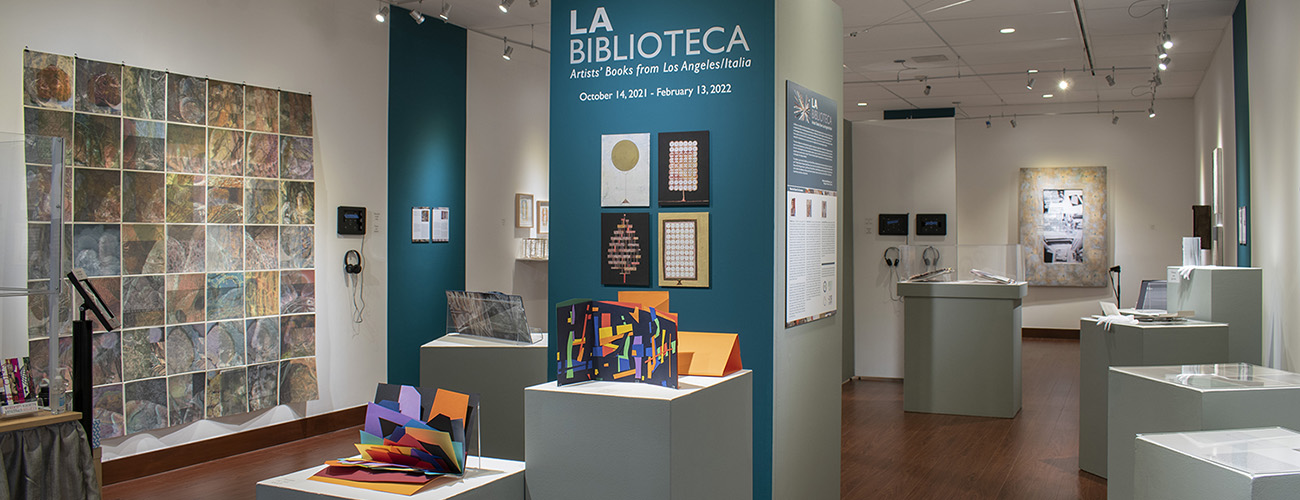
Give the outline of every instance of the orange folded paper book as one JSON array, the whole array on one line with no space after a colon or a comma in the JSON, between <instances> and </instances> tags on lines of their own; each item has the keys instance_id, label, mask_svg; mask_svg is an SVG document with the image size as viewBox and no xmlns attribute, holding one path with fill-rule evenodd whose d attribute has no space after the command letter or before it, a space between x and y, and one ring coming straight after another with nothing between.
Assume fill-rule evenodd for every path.
<instances>
[{"instance_id":1,"label":"orange folded paper book","mask_svg":"<svg viewBox=\"0 0 1300 500\"><path fill-rule=\"evenodd\" d=\"M739 347L738 334L719 333L691 332L679 331L678 336L678 375L711 376L719 377L728 375L742 369L741 355Z\"/></svg>"}]
</instances>

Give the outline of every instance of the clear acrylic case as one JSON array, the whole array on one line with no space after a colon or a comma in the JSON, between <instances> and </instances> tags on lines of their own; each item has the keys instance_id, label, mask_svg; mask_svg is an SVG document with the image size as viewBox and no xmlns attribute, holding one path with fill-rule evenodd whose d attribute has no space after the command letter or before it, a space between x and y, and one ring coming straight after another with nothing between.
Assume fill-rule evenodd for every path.
<instances>
[{"instance_id":1,"label":"clear acrylic case","mask_svg":"<svg viewBox=\"0 0 1300 500\"><path fill-rule=\"evenodd\" d=\"M946 282L957 281L993 281L978 276L971 271L977 270L990 275L1008 278L1017 282L1025 282L1023 250L1020 244L1012 245L905 245L899 247L901 255L900 272L900 279L905 281L910 277L950 268L951 272L928 279L928 281Z\"/></svg>"}]
</instances>

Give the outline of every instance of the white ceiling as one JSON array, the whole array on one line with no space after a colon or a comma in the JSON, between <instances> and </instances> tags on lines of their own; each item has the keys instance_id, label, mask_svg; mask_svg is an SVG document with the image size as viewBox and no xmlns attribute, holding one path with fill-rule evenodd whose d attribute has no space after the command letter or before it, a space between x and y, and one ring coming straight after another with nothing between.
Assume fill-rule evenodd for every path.
<instances>
[{"instance_id":1,"label":"white ceiling","mask_svg":"<svg viewBox=\"0 0 1300 500\"><path fill-rule=\"evenodd\" d=\"M1169 30L1174 40L1171 69L1162 73L1156 99L1192 98L1229 22L1237 0L1077 0L1092 56L1095 76L1090 72L1073 0L834 0L843 8L845 118L852 120L878 117L882 110L957 106L960 116L999 115L1032 106L1036 108L1144 110L1151 98L1149 82L1155 71L1157 37L1164 20L1162 5L1169 3ZM450 23L549 50L551 0L540 0L538 7L529 7L528 0L515 0L508 13L498 11L499 0L445 0L452 6ZM444 0L402 0L395 4L420 10L435 23ZM1033 90L1026 88L1028 69L1039 69ZM1072 86L1064 92L1057 88L1063 69ZM945 56L942 62L915 62L914 57ZM1116 85L1108 86L1105 78L1114 66ZM1015 27L1015 33L1001 34L1000 28ZM926 83L932 87L929 96L923 93ZM1055 96L1045 100L1042 95L1049 92Z\"/></svg>"}]
</instances>

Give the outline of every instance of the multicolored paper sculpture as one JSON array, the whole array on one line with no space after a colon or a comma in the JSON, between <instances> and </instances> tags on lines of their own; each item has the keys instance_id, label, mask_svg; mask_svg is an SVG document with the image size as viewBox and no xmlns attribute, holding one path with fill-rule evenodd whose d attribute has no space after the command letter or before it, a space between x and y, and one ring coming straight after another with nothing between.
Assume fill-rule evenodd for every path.
<instances>
[{"instance_id":1,"label":"multicolored paper sculpture","mask_svg":"<svg viewBox=\"0 0 1300 500\"><path fill-rule=\"evenodd\" d=\"M592 380L640 382L674 388L678 388L677 353L677 315L639 304L619 302L604 302L579 299L565 302L557 305L557 323L563 344L561 352L557 353L557 380L559 385Z\"/></svg>"},{"instance_id":2,"label":"multicolored paper sculpture","mask_svg":"<svg viewBox=\"0 0 1300 500\"><path fill-rule=\"evenodd\" d=\"M368 404L360 443L356 445L361 456L325 462L330 466L362 468L375 471L405 472L423 474L428 476L447 475L463 475L466 469L467 437L472 431L471 421L479 404L478 394L463 394L442 389L433 389L401 385L379 384L374 403Z\"/></svg>"}]
</instances>

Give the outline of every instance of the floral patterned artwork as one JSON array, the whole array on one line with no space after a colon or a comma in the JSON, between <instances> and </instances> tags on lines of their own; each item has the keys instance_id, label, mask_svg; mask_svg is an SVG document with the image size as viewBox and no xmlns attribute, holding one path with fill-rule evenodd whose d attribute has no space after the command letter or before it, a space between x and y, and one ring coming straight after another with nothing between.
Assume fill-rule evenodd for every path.
<instances>
[{"instance_id":1,"label":"floral patterned artwork","mask_svg":"<svg viewBox=\"0 0 1300 500\"><path fill-rule=\"evenodd\" d=\"M244 144L245 134L240 131L236 131L220 129L209 129L208 146L208 173L215 175L244 175L244 159L245 155Z\"/></svg>"},{"instance_id":2,"label":"floral patterned artwork","mask_svg":"<svg viewBox=\"0 0 1300 500\"><path fill-rule=\"evenodd\" d=\"M281 276L281 314L294 314L315 312L315 298L314 293L315 271L305 270L307 271L282 271Z\"/></svg>"},{"instance_id":3,"label":"floral patterned artwork","mask_svg":"<svg viewBox=\"0 0 1300 500\"><path fill-rule=\"evenodd\" d=\"M240 224L244 222L244 197L243 193L244 179L237 177L224 177L210 176L208 180L207 201L208 222L212 224Z\"/></svg>"},{"instance_id":4,"label":"floral patterned artwork","mask_svg":"<svg viewBox=\"0 0 1300 500\"><path fill-rule=\"evenodd\" d=\"M242 85L214 80L208 80L208 106L207 123L209 127L240 128L244 122L242 114L243 114L244 87Z\"/></svg>"},{"instance_id":5,"label":"floral patterned artwork","mask_svg":"<svg viewBox=\"0 0 1300 500\"><path fill-rule=\"evenodd\" d=\"M76 111L110 115L120 115L122 100L122 65L77 58L76 71Z\"/></svg>"},{"instance_id":6,"label":"floral patterned artwork","mask_svg":"<svg viewBox=\"0 0 1300 500\"><path fill-rule=\"evenodd\" d=\"M167 121L200 125L205 123L206 113L207 81L201 78L176 74L168 74L167 101Z\"/></svg>"},{"instance_id":7,"label":"floral patterned artwork","mask_svg":"<svg viewBox=\"0 0 1300 500\"><path fill-rule=\"evenodd\" d=\"M208 321L243 318L244 313L244 285L242 273L214 273L207 275L207 317Z\"/></svg>"},{"instance_id":8,"label":"floral patterned artwork","mask_svg":"<svg viewBox=\"0 0 1300 500\"><path fill-rule=\"evenodd\" d=\"M279 176L278 163L279 148L277 136L272 134L264 134L248 133L246 148L247 154L246 163L247 167L246 175L250 177L275 178Z\"/></svg>"},{"instance_id":9,"label":"floral patterned artwork","mask_svg":"<svg viewBox=\"0 0 1300 500\"><path fill-rule=\"evenodd\" d=\"M284 136L281 138L280 163L281 168L280 177L286 179L312 180L314 175L312 139Z\"/></svg>"},{"instance_id":10,"label":"floral patterned artwork","mask_svg":"<svg viewBox=\"0 0 1300 500\"><path fill-rule=\"evenodd\" d=\"M73 89L72 78L74 61L71 57L24 50L23 85L24 105L65 110L73 110Z\"/></svg>"},{"instance_id":11,"label":"floral patterned artwork","mask_svg":"<svg viewBox=\"0 0 1300 500\"><path fill-rule=\"evenodd\" d=\"M143 329L125 330L122 333L123 378L128 382L147 378L161 377L167 374L164 330L161 326Z\"/></svg>"},{"instance_id":12,"label":"floral patterned artwork","mask_svg":"<svg viewBox=\"0 0 1300 500\"><path fill-rule=\"evenodd\" d=\"M314 183L286 181L281 184L281 208L283 224L314 224L314 208L315 202Z\"/></svg>"},{"instance_id":13,"label":"floral patterned artwork","mask_svg":"<svg viewBox=\"0 0 1300 500\"><path fill-rule=\"evenodd\" d=\"M245 129L252 131L278 133L279 101L279 90L248 86L245 93Z\"/></svg>"}]
</instances>

